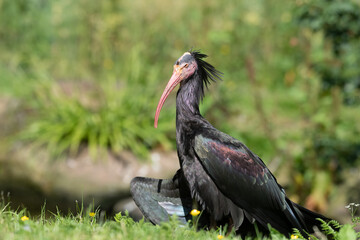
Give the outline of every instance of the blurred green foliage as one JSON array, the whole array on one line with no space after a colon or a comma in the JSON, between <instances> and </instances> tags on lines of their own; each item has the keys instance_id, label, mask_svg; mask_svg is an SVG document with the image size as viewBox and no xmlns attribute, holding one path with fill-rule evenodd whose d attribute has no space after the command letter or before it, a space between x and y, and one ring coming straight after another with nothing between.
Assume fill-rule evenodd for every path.
<instances>
[{"instance_id":1,"label":"blurred green foliage","mask_svg":"<svg viewBox=\"0 0 360 240\"><path fill-rule=\"evenodd\" d=\"M109 148L113 151L128 149L144 157L150 149L158 148L165 149L175 148L175 96L169 97L160 117L158 130L153 128L153 118L157 102L171 74L173 62L184 52L192 48L200 49L211 57L207 60L224 73L224 81L211 85L200 110L214 126L244 142L248 146L275 170L286 169L286 180L291 192L300 199L320 191L323 199L327 198L332 188L311 188L321 180L328 185L338 180L333 174L343 167L352 167L359 163L360 108L356 100L359 96L359 65L358 12L359 4L351 1L300 0L292 1L269 0L265 1L189 1L140 0L126 1L100 1L72 0L53 1L31 0L1 0L0 5L0 93L4 96L21 101L26 123L20 130L20 136L36 145L47 146L52 152L76 154L78 146L88 146L95 155L99 148ZM315 208L321 206L319 201Z\"/></svg>"},{"instance_id":2,"label":"blurred green foliage","mask_svg":"<svg viewBox=\"0 0 360 240\"><path fill-rule=\"evenodd\" d=\"M110 79L104 81L100 84L80 82L76 85L71 83L64 83L60 86L55 86L43 83L41 88L39 87L34 94L33 103L37 113L32 123L20 135L22 139L35 141L36 145L45 145L56 157L64 152L76 155L80 146L84 145L88 146L92 156L96 156L100 150L109 149L114 152L119 152L125 149L130 149L140 157L146 160L148 150L160 143L168 150L173 146L166 135L172 128L171 124L163 124L156 132L152 127L152 121L153 111L156 107L157 96L153 86L157 82L156 73L158 69L154 68L148 74L145 82L145 76L141 76L144 72L138 50L136 52L128 59L129 63L124 72L127 81L121 82ZM169 112L162 115L163 119L170 118Z\"/></svg>"},{"instance_id":3,"label":"blurred green foliage","mask_svg":"<svg viewBox=\"0 0 360 240\"><path fill-rule=\"evenodd\" d=\"M313 31L320 31L324 34L324 38L331 44L330 47L332 50L333 56L330 55L320 61L313 61L315 71L321 76L324 90L335 87L341 87L344 93L344 99L346 104L360 104L360 96L359 92L360 86L360 71L359 67L360 63L360 45L359 41L360 33L360 6L354 2L337 0L316 0L304 5L297 9L298 19L301 25L307 27Z\"/></svg>"}]
</instances>

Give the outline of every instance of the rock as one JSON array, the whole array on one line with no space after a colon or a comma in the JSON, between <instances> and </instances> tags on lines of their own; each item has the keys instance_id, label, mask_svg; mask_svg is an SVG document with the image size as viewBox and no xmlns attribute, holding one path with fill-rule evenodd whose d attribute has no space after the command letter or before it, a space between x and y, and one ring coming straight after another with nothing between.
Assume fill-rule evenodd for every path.
<instances>
[{"instance_id":1,"label":"rock","mask_svg":"<svg viewBox=\"0 0 360 240\"><path fill-rule=\"evenodd\" d=\"M100 159L95 159L91 157L87 149L83 149L76 157L52 160L45 150L35 150L27 146L20 146L5 157L0 158L0 191L5 193L9 192L11 201L13 205L20 205L35 213L39 213L46 200L46 209L50 211L56 212L56 207L66 213L70 210L74 212L76 208L75 202L81 203L85 206L92 204L109 214L127 210L134 216L140 217L139 212L132 202L129 190L130 180L136 176L144 176L156 178L171 178L179 167L178 159L175 152L165 152L155 151L151 152L149 160L139 160L135 155L130 152L124 152L117 154L109 152Z\"/></svg>"}]
</instances>

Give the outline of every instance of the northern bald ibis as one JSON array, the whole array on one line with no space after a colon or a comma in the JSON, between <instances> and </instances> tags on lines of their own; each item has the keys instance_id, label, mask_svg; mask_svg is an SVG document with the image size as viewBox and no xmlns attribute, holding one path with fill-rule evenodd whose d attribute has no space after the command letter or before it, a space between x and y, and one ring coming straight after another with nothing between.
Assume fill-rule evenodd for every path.
<instances>
[{"instance_id":1,"label":"northern bald ibis","mask_svg":"<svg viewBox=\"0 0 360 240\"><path fill-rule=\"evenodd\" d=\"M225 223L231 224L236 230L245 236L255 224L262 231L268 234L268 224L282 233L288 235L296 228L304 234L313 232L313 226L320 226L320 221L315 219L320 218L328 222L330 219L309 210L293 202L287 198L284 189L278 184L276 179L261 159L242 143L236 139L216 129L200 114L199 105L204 95L204 88L212 81L220 80L222 74L203 59L208 56L197 51L186 52L175 62L172 75L160 99L156 112L154 126L157 127L160 111L167 97L176 86L180 84L176 99L176 135L177 151L180 164L180 168L173 178L168 180L137 177L131 181L131 192L134 200L146 218L155 224L168 220L170 215L176 214L181 221L185 222L192 218L189 214L193 206L193 200L197 203L203 212L200 222L203 226L214 226L214 224Z\"/></svg>"}]
</instances>

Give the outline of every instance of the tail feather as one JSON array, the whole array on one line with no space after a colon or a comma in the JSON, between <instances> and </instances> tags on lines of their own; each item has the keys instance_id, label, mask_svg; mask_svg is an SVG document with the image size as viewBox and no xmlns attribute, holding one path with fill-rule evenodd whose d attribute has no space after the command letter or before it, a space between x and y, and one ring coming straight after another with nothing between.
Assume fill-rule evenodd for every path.
<instances>
[{"instance_id":1,"label":"tail feather","mask_svg":"<svg viewBox=\"0 0 360 240\"><path fill-rule=\"evenodd\" d=\"M293 205L295 210L299 216L301 216L305 225L306 229L308 229L310 234L314 232L314 228L315 226L319 228L321 230L322 226L321 228L322 222L318 220L320 219L326 222L328 222L332 220L332 219L326 217L318 213L312 211L302 206L292 202ZM337 230L337 228L333 228L336 230Z\"/></svg>"},{"instance_id":2,"label":"tail feather","mask_svg":"<svg viewBox=\"0 0 360 240\"><path fill-rule=\"evenodd\" d=\"M269 224L274 228L285 235L289 236L295 228L299 230L302 235L306 238L311 234L315 232L314 226L322 230L322 223L319 219L323 220L324 222L328 222L332 220L318 213L316 213L297 204L286 198L286 208L282 211L271 209L260 209L252 214L259 224L265 227ZM332 226L334 230L339 230L334 226Z\"/></svg>"}]
</instances>

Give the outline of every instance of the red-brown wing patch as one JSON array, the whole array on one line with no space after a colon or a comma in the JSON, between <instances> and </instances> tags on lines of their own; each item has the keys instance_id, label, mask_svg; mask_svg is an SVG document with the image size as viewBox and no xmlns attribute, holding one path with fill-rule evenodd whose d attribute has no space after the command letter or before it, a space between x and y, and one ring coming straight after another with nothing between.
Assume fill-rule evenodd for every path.
<instances>
[{"instance_id":1,"label":"red-brown wing patch","mask_svg":"<svg viewBox=\"0 0 360 240\"><path fill-rule=\"evenodd\" d=\"M254 177L264 176L266 169L257 161L252 158L244 149L240 149L224 144L220 142L209 139L205 139L204 145L205 144L207 149L210 154L216 155L217 159L221 160L225 164L230 165L234 170L244 173L242 174L250 175Z\"/></svg>"}]
</instances>

